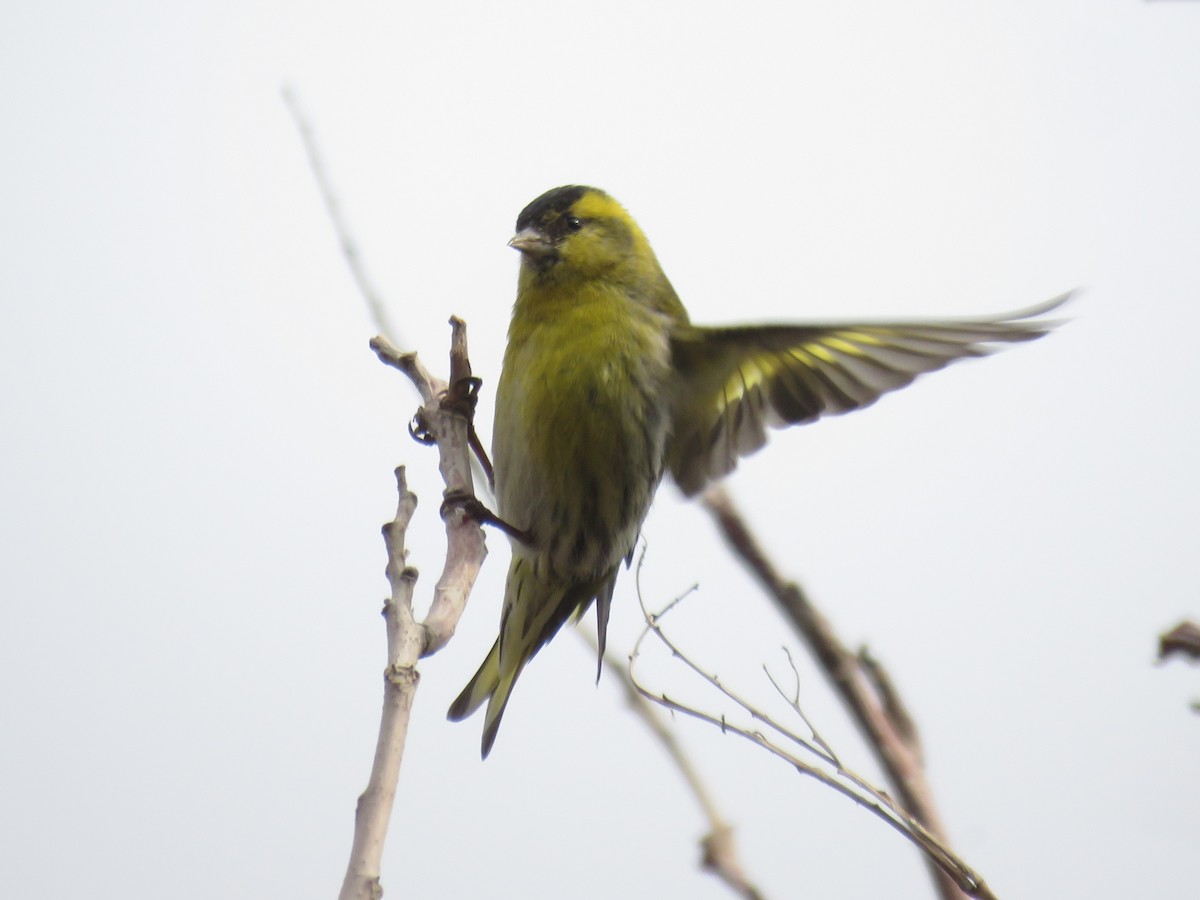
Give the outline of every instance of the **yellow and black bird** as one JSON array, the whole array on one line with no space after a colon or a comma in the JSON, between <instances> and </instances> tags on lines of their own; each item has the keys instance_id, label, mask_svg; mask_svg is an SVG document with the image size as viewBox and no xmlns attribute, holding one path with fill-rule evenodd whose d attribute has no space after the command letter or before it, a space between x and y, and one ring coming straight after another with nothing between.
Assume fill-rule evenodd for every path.
<instances>
[{"instance_id":1,"label":"yellow and black bird","mask_svg":"<svg viewBox=\"0 0 1200 900\"><path fill-rule=\"evenodd\" d=\"M622 560L627 564L659 483L666 472L687 496L734 469L738 457L756 451L766 442L766 428L803 423L865 407L884 394L959 359L985 355L998 345L1040 338L1055 324L1035 318L1065 302L1066 294L1032 310L981 320L903 323L708 327L693 326L642 231L622 206L596 187L564 186L541 195L521 212L510 245L522 254L517 293L496 399L493 454L497 515L515 532L497 642L449 712L450 719L462 719L488 701L481 751L487 757L514 684L527 662L568 621L596 603L601 656L615 583Z\"/></svg>"}]
</instances>

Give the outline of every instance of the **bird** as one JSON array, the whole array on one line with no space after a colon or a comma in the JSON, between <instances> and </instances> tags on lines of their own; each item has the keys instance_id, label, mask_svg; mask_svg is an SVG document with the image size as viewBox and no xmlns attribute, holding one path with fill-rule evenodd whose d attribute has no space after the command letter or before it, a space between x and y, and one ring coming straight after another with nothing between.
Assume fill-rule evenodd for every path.
<instances>
[{"instance_id":1,"label":"bird","mask_svg":"<svg viewBox=\"0 0 1200 900\"><path fill-rule=\"evenodd\" d=\"M595 187L568 185L549 190L522 209L509 245L521 254L517 289L496 396L492 451L497 518L509 536L512 549L497 638L481 666L449 709L448 719L461 721L486 703L481 757L489 755L514 685L527 663L570 619L579 619L595 603L601 661L618 570L628 563L660 482L668 476L689 498L734 469L738 459L764 446L768 428L803 424L870 406L882 395L957 360L986 355L1001 345L1040 338L1058 323L1041 317L1066 302L1069 292L1035 307L1006 315L953 321L761 325L704 327L693 324L638 224L612 196Z\"/></svg>"}]
</instances>

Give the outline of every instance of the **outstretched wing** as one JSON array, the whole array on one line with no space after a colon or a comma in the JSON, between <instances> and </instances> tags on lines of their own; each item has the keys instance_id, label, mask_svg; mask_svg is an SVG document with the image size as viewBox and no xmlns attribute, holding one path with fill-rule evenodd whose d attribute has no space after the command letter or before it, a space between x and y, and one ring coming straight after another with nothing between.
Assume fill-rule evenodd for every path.
<instances>
[{"instance_id":1,"label":"outstretched wing","mask_svg":"<svg viewBox=\"0 0 1200 900\"><path fill-rule=\"evenodd\" d=\"M959 359L987 355L1003 344L1037 339L1059 323L1037 318L1061 306L1071 295L1065 294L1042 305L1007 315L979 320L929 322L713 328L683 327L672 338L673 361L682 379L673 419L675 429L667 454L667 464L678 486L689 496L735 468L737 458L754 452L766 443L766 428L806 423L868 406L883 394L911 383L918 375L939 369Z\"/></svg>"}]
</instances>

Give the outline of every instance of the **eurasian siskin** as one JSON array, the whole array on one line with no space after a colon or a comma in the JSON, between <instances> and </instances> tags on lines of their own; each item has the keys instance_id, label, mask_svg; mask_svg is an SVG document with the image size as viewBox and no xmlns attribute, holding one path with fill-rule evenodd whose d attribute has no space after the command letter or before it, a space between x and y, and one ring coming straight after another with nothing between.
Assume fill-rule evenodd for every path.
<instances>
[{"instance_id":1,"label":"eurasian siskin","mask_svg":"<svg viewBox=\"0 0 1200 900\"><path fill-rule=\"evenodd\" d=\"M545 193L522 210L510 245L522 254L517 293L496 400L493 451L497 513L515 532L498 638L479 670L449 710L450 719L462 719L488 700L481 752L487 757L514 684L527 662L572 617L580 617L595 600L602 656L614 584L623 559L627 564L661 478L666 471L686 495L694 495L766 442L766 427L799 424L865 407L882 395L958 359L988 354L998 344L1030 340L1044 335L1053 324L1033 319L1064 302L1066 295L1032 310L981 320L876 324L780 325L707 328L693 325L645 237L630 215L606 193L591 187L564 186Z\"/></svg>"}]
</instances>

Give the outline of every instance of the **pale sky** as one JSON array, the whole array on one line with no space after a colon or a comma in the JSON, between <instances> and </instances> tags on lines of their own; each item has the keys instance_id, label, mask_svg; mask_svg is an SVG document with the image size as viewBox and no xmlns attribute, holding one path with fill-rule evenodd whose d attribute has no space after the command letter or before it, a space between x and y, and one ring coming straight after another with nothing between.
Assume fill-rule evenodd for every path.
<instances>
[{"instance_id":1,"label":"pale sky","mask_svg":"<svg viewBox=\"0 0 1200 900\"><path fill-rule=\"evenodd\" d=\"M366 348L373 328L341 257L279 90L291 84L309 112L368 267L408 346L444 374L450 314L468 319L486 441L518 262L506 243L521 207L561 183L597 184L631 209L696 322L967 316L1015 310L1082 286L1053 336L932 375L865 412L776 435L727 482L785 572L800 579L849 644L867 643L892 673L919 723L950 841L1003 898L1183 896L1193 886L1200 785L1200 669L1153 665L1158 633L1200 610L1196 581L1200 280L1200 3L1094 0L992 3L631 3L9 3L0 15L0 529L0 828L2 897L328 898L337 894L375 742L384 662L382 525L396 507L392 468L403 463L422 502L409 542L422 610L443 560L436 456L407 437L416 394ZM424 664L382 876L388 897L728 898L728 890L696 867L704 824L679 777L574 636L565 631L524 672L489 760L477 758L482 717L448 724L444 713L495 638L508 549L498 534L455 640ZM931 897L920 856L872 816L745 743L685 721L679 731L736 832L747 870L769 898ZM749 695L772 696L760 666L782 667L784 644L800 658L803 708L850 765L874 777L876 767L788 627L725 552L706 516L666 485L646 525L642 590L653 607L700 586L669 621L677 641ZM641 628L632 576L618 581L609 645L627 653ZM645 677L722 711L656 653Z\"/></svg>"}]
</instances>

